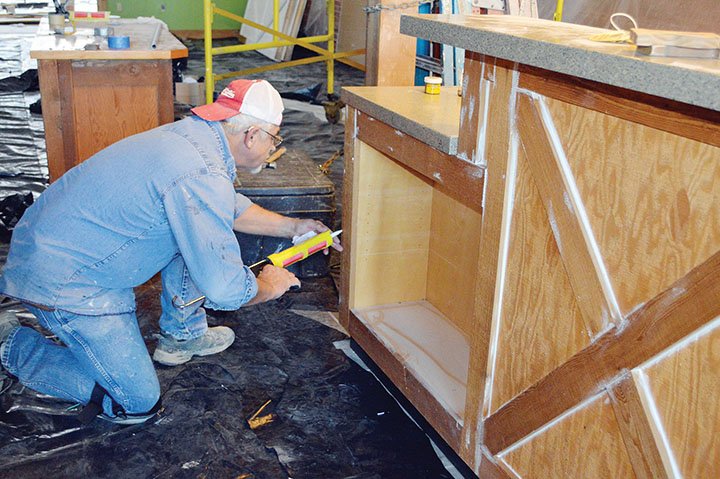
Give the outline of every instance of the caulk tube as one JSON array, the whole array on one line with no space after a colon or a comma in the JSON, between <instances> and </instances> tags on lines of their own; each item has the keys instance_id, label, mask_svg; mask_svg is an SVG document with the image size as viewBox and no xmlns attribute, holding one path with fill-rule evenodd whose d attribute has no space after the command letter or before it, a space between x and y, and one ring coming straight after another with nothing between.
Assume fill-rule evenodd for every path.
<instances>
[{"instance_id":1,"label":"caulk tube","mask_svg":"<svg viewBox=\"0 0 720 479\"><path fill-rule=\"evenodd\" d=\"M329 229L308 239L299 244L277 253L269 255L268 258L275 266L284 268L299 261L300 261L317 252L327 248L333 244L333 234Z\"/></svg>"}]
</instances>

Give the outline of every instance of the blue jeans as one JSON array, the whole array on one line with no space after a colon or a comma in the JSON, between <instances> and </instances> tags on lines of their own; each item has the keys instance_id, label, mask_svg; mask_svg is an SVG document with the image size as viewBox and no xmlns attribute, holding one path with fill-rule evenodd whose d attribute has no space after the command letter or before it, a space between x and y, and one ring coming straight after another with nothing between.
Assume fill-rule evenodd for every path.
<instances>
[{"instance_id":1,"label":"blue jeans","mask_svg":"<svg viewBox=\"0 0 720 479\"><path fill-rule=\"evenodd\" d=\"M162 291L161 298L162 312L159 323L160 331L180 340L191 339L202 336L207 330L206 314L201 301L184 306L203 295L191 278L182 256L177 254L162 271Z\"/></svg>"},{"instance_id":2,"label":"blue jeans","mask_svg":"<svg viewBox=\"0 0 720 479\"><path fill-rule=\"evenodd\" d=\"M41 325L56 335L64 343L60 346L32 328L20 327L14 330L3 344L1 360L6 369L28 387L39 392L70 401L86 404L90 401L92 390L97 382L128 414L140 414L149 411L159 399L160 389L156 373L140 331L135 313L93 316L81 315L61 310L47 311L26 304L27 309L35 315ZM187 303L201 294L189 276L182 257L178 256L162 271L163 289L161 300L163 311L160 321L161 330L179 339L201 336L207 328L205 312L200 301L185 308L173 307L172 297L176 297L176 304ZM112 417L112 401L106 396L103 401L104 413Z\"/></svg>"},{"instance_id":3,"label":"blue jeans","mask_svg":"<svg viewBox=\"0 0 720 479\"><path fill-rule=\"evenodd\" d=\"M37 317L40 324L52 332L62 341L62 345L54 343L32 328L22 327L15 329L4 343L2 362L8 371L19 378L20 382L33 390L70 401L86 404L90 401L92 391L96 383L103 387L127 413L143 413L149 411L159 399L160 392L159 383L151 360L141 335L135 313L100 316L84 316L59 310L47 311L26 305L27 309ZM111 399L106 396L103 402L103 410L108 416L113 416Z\"/></svg>"}]
</instances>

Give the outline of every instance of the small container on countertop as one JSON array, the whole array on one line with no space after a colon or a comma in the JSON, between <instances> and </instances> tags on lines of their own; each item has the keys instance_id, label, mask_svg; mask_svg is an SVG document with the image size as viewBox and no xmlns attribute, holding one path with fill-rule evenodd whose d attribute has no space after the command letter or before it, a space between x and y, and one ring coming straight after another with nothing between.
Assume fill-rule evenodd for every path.
<instances>
[{"instance_id":1,"label":"small container on countertop","mask_svg":"<svg viewBox=\"0 0 720 479\"><path fill-rule=\"evenodd\" d=\"M425 93L428 94L436 95L440 94L440 89L442 82L442 78L438 77L431 76L427 76L424 78L425 88Z\"/></svg>"}]
</instances>

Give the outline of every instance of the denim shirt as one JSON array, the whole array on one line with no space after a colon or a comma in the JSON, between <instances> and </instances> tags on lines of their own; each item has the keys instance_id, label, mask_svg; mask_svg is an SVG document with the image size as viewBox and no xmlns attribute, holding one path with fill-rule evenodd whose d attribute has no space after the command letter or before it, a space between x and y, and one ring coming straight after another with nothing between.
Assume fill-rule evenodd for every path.
<instances>
[{"instance_id":1,"label":"denim shirt","mask_svg":"<svg viewBox=\"0 0 720 479\"><path fill-rule=\"evenodd\" d=\"M136 310L133 288L147 281L179 254L183 257L191 278L207 298L206 304L216 309L236 309L257 295L257 283L254 275L242 262L240 249L232 228L234 220L251 205L250 200L234 191L235 165L224 132L218 123L191 117L121 140L74 167L49 187L25 213L14 229L10 251L0 282L0 292L24 301L86 315L118 314Z\"/></svg>"}]
</instances>

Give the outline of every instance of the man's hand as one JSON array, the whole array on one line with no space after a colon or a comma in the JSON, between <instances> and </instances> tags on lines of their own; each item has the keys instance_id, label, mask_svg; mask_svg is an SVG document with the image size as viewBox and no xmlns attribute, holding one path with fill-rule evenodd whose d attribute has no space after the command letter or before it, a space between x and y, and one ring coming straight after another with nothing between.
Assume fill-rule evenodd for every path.
<instances>
[{"instance_id":1,"label":"man's hand","mask_svg":"<svg viewBox=\"0 0 720 479\"><path fill-rule=\"evenodd\" d=\"M265 209L253 203L245 212L235 219L233 229L239 232L250 234L289 238L296 236L300 236L311 231L319 233L330 229L320 221L312 219L299 219L281 215ZM339 238L335 237L332 246L335 250L343 251ZM328 250L326 248L323 253L328 254Z\"/></svg>"},{"instance_id":2,"label":"man's hand","mask_svg":"<svg viewBox=\"0 0 720 479\"><path fill-rule=\"evenodd\" d=\"M276 299L280 297L292 287L300 287L301 283L297 277L286 269L277 267L272 265L266 265L257 276L258 292L256 296L245 305L256 304Z\"/></svg>"},{"instance_id":3,"label":"man's hand","mask_svg":"<svg viewBox=\"0 0 720 479\"><path fill-rule=\"evenodd\" d=\"M311 231L318 233L329 230L329 228L320 221L312 219L295 219L295 231L293 236L301 236ZM338 251L342 251L343 248L338 237L335 237L331 246ZM324 255L329 253L327 248L323 250Z\"/></svg>"}]
</instances>

